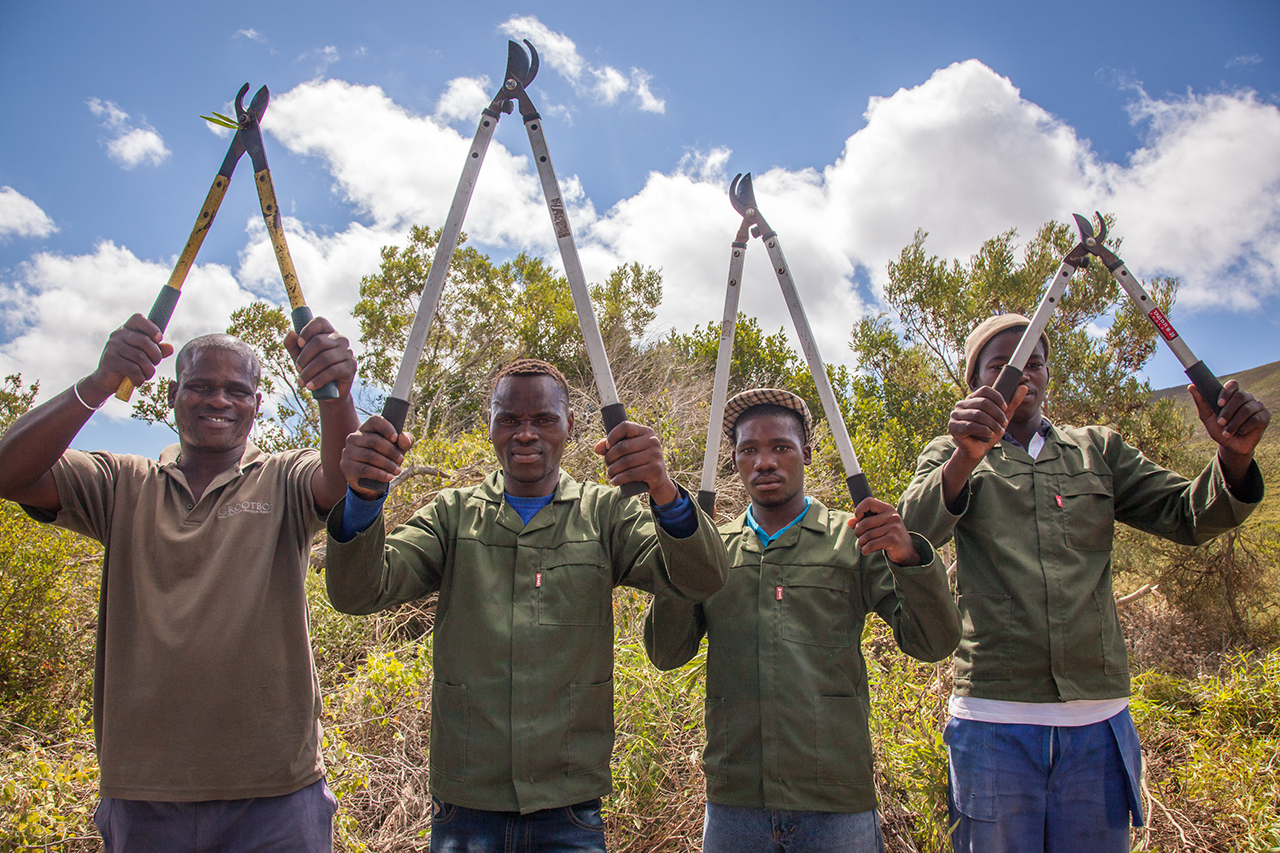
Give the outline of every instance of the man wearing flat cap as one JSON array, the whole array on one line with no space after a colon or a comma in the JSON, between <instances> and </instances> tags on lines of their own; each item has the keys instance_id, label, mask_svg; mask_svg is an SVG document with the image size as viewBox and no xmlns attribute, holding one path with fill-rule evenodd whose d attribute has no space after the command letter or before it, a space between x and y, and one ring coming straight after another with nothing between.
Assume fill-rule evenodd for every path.
<instances>
[{"instance_id":1,"label":"man wearing flat cap","mask_svg":"<svg viewBox=\"0 0 1280 853\"><path fill-rule=\"evenodd\" d=\"M1129 851L1129 825L1141 826L1139 740L1127 707L1130 690L1127 655L1112 590L1111 552L1115 520L1188 546L1201 543L1242 523L1263 496L1263 482L1252 454L1270 420L1268 409L1229 380L1222 391L1218 417L1192 385L1189 389L1207 433L1219 446L1214 459L1194 481L1158 466L1109 428L1056 426L1041 415L1049 380L1049 340L1038 341L1012 400L1005 401L992 387L1031 322L1019 314L1004 314L981 323L965 341L966 375L971 393L953 408L947 433L927 446L899 506L906 524L939 546L954 537L957 559L958 604L965 632L953 659L953 691L945 734L950 760L949 794L955 851L1083 851L1101 853Z\"/></svg>"},{"instance_id":2,"label":"man wearing flat cap","mask_svg":"<svg viewBox=\"0 0 1280 853\"><path fill-rule=\"evenodd\" d=\"M662 670L678 667L695 657L703 637L708 637L705 766L707 802L703 849L706 853L770 851L884 851L872 773L867 678L859 644L866 616L874 610L892 627L896 642L906 653L925 661L943 660L954 648L961 630L943 564L925 538L909 533L893 506L871 497L861 501L854 514L833 510L804 494L804 467L810 463L813 419L803 399L782 389L757 389L737 395L727 403L723 429L733 448L733 464L752 501L744 514L720 528L731 566L726 587L699 605L655 599L646 617L645 642L650 659Z\"/></svg>"}]
</instances>

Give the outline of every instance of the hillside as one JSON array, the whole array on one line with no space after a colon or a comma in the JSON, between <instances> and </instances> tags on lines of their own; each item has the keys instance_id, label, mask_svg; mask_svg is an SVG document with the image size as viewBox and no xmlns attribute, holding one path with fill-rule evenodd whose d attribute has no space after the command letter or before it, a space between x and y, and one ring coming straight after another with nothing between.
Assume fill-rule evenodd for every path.
<instances>
[{"instance_id":1,"label":"hillside","mask_svg":"<svg viewBox=\"0 0 1280 853\"><path fill-rule=\"evenodd\" d=\"M1224 383L1230 379L1235 379L1246 390L1265 402L1273 412L1280 406L1280 361L1278 361L1236 373L1224 375L1219 377ZM1196 417L1195 408L1185 383L1156 391L1152 394L1154 399L1173 398L1186 414L1190 422L1196 423L1196 439L1207 438ZM1269 444L1277 441L1275 428L1269 430L1263 442Z\"/></svg>"}]
</instances>

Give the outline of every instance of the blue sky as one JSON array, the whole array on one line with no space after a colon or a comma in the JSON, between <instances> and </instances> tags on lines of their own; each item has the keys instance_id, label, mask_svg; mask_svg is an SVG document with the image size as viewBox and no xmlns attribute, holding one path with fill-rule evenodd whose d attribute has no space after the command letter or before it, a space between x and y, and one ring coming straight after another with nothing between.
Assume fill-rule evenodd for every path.
<instances>
[{"instance_id":1,"label":"blue sky","mask_svg":"<svg viewBox=\"0 0 1280 853\"><path fill-rule=\"evenodd\" d=\"M828 360L845 360L847 330L862 312L876 311L886 266L919 227L929 231L929 252L966 259L984 239L1014 226L1025 236L1047 220L1097 208L1117 214L1127 264L1138 275L1177 274L1183 290L1171 317L1195 352L1220 374L1280 359L1280 1L1054 5L1021 3L776 4L432 3L88 3L11 1L0 6L0 76L9 87L0 150L0 373L17 372L53 393L92 369L106 335L133 311L146 311L184 241L228 143L197 118L210 110L226 112L240 84L270 85L273 100L264 121L268 154L307 301L355 338L349 314L361 276L377 270L379 246L402 241L411 223L441 225L479 112L504 72L508 37L529 37L544 55L534 91L590 279L631 260L662 268L668 288L657 332L719 319L729 241L738 222L724 194L733 173L753 171L761 208L778 230ZM222 328L230 311L254 298L284 301L245 162L241 164L169 328L173 341ZM474 244L499 260L526 249L559 261L520 122L506 117L497 130L466 226ZM155 454L170 434L129 423L126 406L113 403L93 420L76 444ZM742 307L772 328L790 325L759 245L749 252ZM1175 358L1162 349L1148 371L1156 388L1184 381Z\"/></svg>"}]
</instances>

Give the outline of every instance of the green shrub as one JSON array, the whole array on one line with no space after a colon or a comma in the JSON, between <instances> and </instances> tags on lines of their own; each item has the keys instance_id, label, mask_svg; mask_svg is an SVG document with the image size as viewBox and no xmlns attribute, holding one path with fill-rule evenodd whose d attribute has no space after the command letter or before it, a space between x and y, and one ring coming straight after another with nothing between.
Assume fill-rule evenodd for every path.
<instances>
[{"instance_id":1,"label":"green shrub","mask_svg":"<svg viewBox=\"0 0 1280 853\"><path fill-rule=\"evenodd\" d=\"M0 501L0 722L0 743L23 728L56 735L66 721L67 711L88 698L92 675L99 563L98 546L83 537L34 522L15 504Z\"/></svg>"}]
</instances>

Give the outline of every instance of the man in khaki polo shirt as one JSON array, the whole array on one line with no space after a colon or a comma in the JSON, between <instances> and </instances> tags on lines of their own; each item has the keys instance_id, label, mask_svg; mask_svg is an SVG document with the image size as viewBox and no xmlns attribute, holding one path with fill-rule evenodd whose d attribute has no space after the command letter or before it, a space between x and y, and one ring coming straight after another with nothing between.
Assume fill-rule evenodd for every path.
<instances>
[{"instance_id":1,"label":"man in khaki polo shirt","mask_svg":"<svg viewBox=\"0 0 1280 853\"><path fill-rule=\"evenodd\" d=\"M305 851L329 850L334 799L324 786L319 748L321 700L310 649L304 584L310 540L346 489L339 463L346 435L360 426L350 394L356 363L347 342L321 317L285 339L308 389L336 381L340 396L320 403L322 448L265 455L247 440L259 407L260 363L251 347L227 335L210 335L190 341L176 357L176 380L168 385L180 441L158 459L67 449L79 430L125 378L139 386L174 349L149 320L137 313L111 335L95 371L16 421L0 441L0 496L18 502L34 517L94 538L104 545L94 681L94 725L101 772L101 800L95 818L109 851Z\"/></svg>"}]
</instances>

